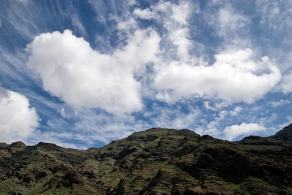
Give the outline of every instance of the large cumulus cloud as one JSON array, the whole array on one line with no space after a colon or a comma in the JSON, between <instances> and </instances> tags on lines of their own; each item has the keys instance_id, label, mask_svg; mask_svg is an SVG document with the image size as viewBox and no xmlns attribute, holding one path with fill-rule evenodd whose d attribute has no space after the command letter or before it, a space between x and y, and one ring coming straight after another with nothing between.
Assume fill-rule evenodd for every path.
<instances>
[{"instance_id":1,"label":"large cumulus cloud","mask_svg":"<svg viewBox=\"0 0 292 195\"><path fill-rule=\"evenodd\" d=\"M135 78L135 72L139 71L146 64L150 62L154 59L159 45L160 37L154 30L146 29L135 32L124 47L117 49L113 54L103 54L91 48L88 42L81 38L74 36L70 30L66 30L62 33L58 32L46 33L37 36L27 48L30 54L28 61L28 65L32 71L39 75L45 90L62 99L67 103L76 108L100 108L113 113L121 113L137 111L143 107L140 92L140 84Z\"/></svg>"},{"instance_id":2,"label":"large cumulus cloud","mask_svg":"<svg viewBox=\"0 0 292 195\"><path fill-rule=\"evenodd\" d=\"M0 142L12 142L22 140L24 140L31 135L38 126L38 116L34 108L31 107L28 99L23 95L13 91L7 90L1 87L0 88L0 134L1 134L0 138Z\"/></svg>"},{"instance_id":3,"label":"large cumulus cloud","mask_svg":"<svg viewBox=\"0 0 292 195\"><path fill-rule=\"evenodd\" d=\"M250 103L260 98L269 91L277 84L281 77L281 73L277 67L271 63L267 57L264 57L258 60L255 60L251 49L244 49L246 50L231 51L225 52L215 55L215 62L211 65L193 65L182 63L173 62L168 65L161 68L158 73L154 83L156 88L162 92L162 97L173 101L183 98L195 97L195 96L211 98L217 98L231 102L245 102Z\"/></svg>"},{"instance_id":4,"label":"large cumulus cloud","mask_svg":"<svg viewBox=\"0 0 292 195\"><path fill-rule=\"evenodd\" d=\"M257 133L262 132L266 130L267 130L267 128L260 124L256 123L246 123L244 122L238 125L235 125L227 126L224 130L223 132L226 139L227 138L229 140L233 140L241 136L245 136L253 134L253 135Z\"/></svg>"}]
</instances>

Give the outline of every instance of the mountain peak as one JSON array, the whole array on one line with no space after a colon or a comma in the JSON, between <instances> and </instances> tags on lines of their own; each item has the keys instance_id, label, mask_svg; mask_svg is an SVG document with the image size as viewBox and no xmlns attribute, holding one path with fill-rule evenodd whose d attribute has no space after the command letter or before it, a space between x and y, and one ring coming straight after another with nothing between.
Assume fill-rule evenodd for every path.
<instances>
[{"instance_id":1,"label":"mountain peak","mask_svg":"<svg viewBox=\"0 0 292 195\"><path fill-rule=\"evenodd\" d=\"M26 146L24 142L20 141L16 141L18 142L14 142L10 144L10 147L17 148L24 148Z\"/></svg>"},{"instance_id":2,"label":"mountain peak","mask_svg":"<svg viewBox=\"0 0 292 195\"><path fill-rule=\"evenodd\" d=\"M272 138L279 140L288 145L292 145L292 122L291 124L285 127L274 135L273 134Z\"/></svg>"}]
</instances>

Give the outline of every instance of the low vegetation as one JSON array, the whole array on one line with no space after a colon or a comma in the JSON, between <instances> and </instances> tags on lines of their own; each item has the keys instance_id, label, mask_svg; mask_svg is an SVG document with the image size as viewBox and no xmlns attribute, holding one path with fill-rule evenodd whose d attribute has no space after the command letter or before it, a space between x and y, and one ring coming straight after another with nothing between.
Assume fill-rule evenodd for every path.
<instances>
[{"instance_id":1,"label":"low vegetation","mask_svg":"<svg viewBox=\"0 0 292 195\"><path fill-rule=\"evenodd\" d=\"M230 142L217 139L207 136L201 136L189 130L153 129L135 133L124 139L113 142L102 148L92 148L85 150L66 149L53 144L45 143L40 143L34 146L27 146L21 142L16 142L10 145L0 143L0 194L41 194L45 195L62 194L78 194L82 195L91 194L213 194L292 194L292 150L291 146L292 136L292 124L272 137L264 138L252 136L237 142Z\"/></svg>"}]
</instances>

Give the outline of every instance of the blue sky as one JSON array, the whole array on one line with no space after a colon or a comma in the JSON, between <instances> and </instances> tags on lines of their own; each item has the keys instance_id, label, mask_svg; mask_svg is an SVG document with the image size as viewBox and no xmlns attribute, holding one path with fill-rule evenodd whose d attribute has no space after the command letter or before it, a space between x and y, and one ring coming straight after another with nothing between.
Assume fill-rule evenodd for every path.
<instances>
[{"instance_id":1,"label":"blue sky","mask_svg":"<svg viewBox=\"0 0 292 195\"><path fill-rule=\"evenodd\" d=\"M134 132L153 127L161 127L181 129L186 128L193 130L200 134L207 134L223 139L238 140L247 135L269 136L292 121L292 35L292 2L288 0L236 0L232 1L216 0L186 0L182 1L144 0L111 1L93 0L13 0L1 0L0 8L0 142L10 142L21 140L29 144L34 144L40 141L51 142L67 147L82 148L102 146L112 140L122 138Z\"/></svg>"}]
</instances>

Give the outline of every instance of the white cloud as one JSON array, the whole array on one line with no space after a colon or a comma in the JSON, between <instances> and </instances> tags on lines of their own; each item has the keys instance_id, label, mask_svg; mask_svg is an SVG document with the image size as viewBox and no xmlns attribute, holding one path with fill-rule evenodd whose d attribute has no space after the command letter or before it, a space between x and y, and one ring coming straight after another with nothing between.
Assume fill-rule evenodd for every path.
<instances>
[{"instance_id":1,"label":"white cloud","mask_svg":"<svg viewBox=\"0 0 292 195\"><path fill-rule=\"evenodd\" d=\"M287 99L282 99L278 100L270 102L270 105L275 108L278 107L280 107L288 104L291 102Z\"/></svg>"},{"instance_id":2,"label":"white cloud","mask_svg":"<svg viewBox=\"0 0 292 195\"><path fill-rule=\"evenodd\" d=\"M226 36L228 36L233 32L239 31L239 30L247 25L249 21L248 20L246 17L236 12L231 6L227 4L227 5L219 9L218 13L216 17L217 21L217 26L220 34L226 38L230 38Z\"/></svg>"},{"instance_id":3,"label":"white cloud","mask_svg":"<svg viewBox=\"0 0 292 195\"><path fill-rule=\"evenodd\" d=\"M162 19L162 23L167 32L165 38L172 44L176 51L176 54L179 60L185 61L189 60L189 51L192 44L191 40L189 38L189 27L188 20L190 16L193 6L187 1L182 1L178 4L174 4L169 2L165 2L157 5L156 12L159 13L156 18L158 21ZM168 50L170 48L165 48Z\"/></svg>"},{"instance_id":4,"label":"white cloud","mask_svg":"<svg viewBox=\"0 0 292 195\"><path fill-rule=\"evenodd\" d=\"M143 107L140 95L140 84L135 78L135 73L143 69L144 65L154 60L159 47L160 36L153 30L147 29L145 30L137 30L131 37L126 45L120 49L117 49L112 55L103 54L92 49L88 43L84 39L74 36L70 30L66 30L62 33L59 32L45 33L38 36L29 44L27 48L30 54L27 64L32 71L39 75L45 90L62 99L70 105L76 108L100 108L113 113L120 113L138 111Z\"/></svg>"},{"instance_id":5,"label":"white cloud","mask_svg":"<svg viewBox=\"0 0 292 195\"><path fill-rule=\"evenodd\" d=\"M231 116L238 116L239 114L242 110L243 109L239 106L235 107L234 109L230 111Z\"/></svg>"},{"instance_id":6,"label":"white cloud","mask_svg":"<svg viewBox=\"0 0 292 195\"><path fill-rule=\"evenodd\" d=\"M127 1L130 6L135 5L137 4L136 0L127 0Z\"/></svg>"},{"instance_id":7,"label":"white cloud","mask_svg":"<svg viewBox=\"0 0 292 195\"><path fill-rule=\"evenodd\" d=\"M242 14L237 10L233 8L231 3L227 3L221 4L223 2L219 2L219 6L217 9L218 3L214 1L212 5L217 8L212 10L211 14L210 12L204 13L206 18L207 23L212 27L213 27L218 36L222 38L223 40L222 46L225 47L242 47L240 48L246 47L250 47L251 43L249 39L249 27L250 21L248 17Z\"/></svg>"},{"instance_id":8,"label":"white cloud","mask_svg":"<svg viewBox=\"0 0 292 195\"><path fill-rule=\"evenodd\" d=\"M280 89L283 91L281 92L288 93L292 93L292 72L284 75L280 84Z\"/></svg>"},{"instance_id":9,"label":"white cloud","mask_svg":"<svg viewBox=\"0 0 292 195\"><path fill-rule=\"evenodd\" d=\"M154 81L154 87L158 92L157 97L162 100L169 102L174 102L180 99L198 97L216 98L230 102L244 102L251 103L260 98L268 92L277 84L281 77L280 72L276 66L272 64L266 56L257 60L252 49L241 49L243 45L250 45L245 41L248 44L241 44L242 33L241 29L245 27L249 24L248 18L236 12L232 6L227 4L219 9L215 17L211 17L209 22L217 28L219 35L228 40L232 37L233 42L224 41L224 48L229 48L215 55L215 62L209 65L197 55L190 55L190 51L195 43L189 39L190 30L189 27L189 17L196 8L187 1L181 1L177 3L165 2L161 1L150 9L139 10L139 13L145 12L149 18L152 18L163 25L165 32L162 36L162 42L161 53L159 61L154 68L156 73Z\"/></svg>"},{"instance_id":10,"label":"white cloud","mask_svg":"<svg viewBox=\"0 0 292 195\"><path fill-rule=\"evenodd\" d=\"M52 118L47 124L49 128L56 130L56 134L43 133L41 139L61 143L77 139L92 145L97 139L106 142L126 136L136 130L142 130L155 126L198 129L203 134L208 133L217 137L222 136L222 126L231 123L245 121L258 121L265 125L255 117L251 119L245 115L247 110L255 104L238 106L232 102L253 102L272 90L281 76L279 71L268 59L252 55L255 49L260 52L260 48L251 44L249 31L252 27L248 15L241 14L233 7L231 2L220 2L209 10L207 9L213 1L207 4L205 8L200 10L192 1L160 1L143 10L139 3L131 0L121 3L114 3L113 8L119 9L108 12L104 9L104 3L91 1L96 10L98 22L104 24L107 35L96 35L98 51L92 49L86 41L73 35L70 31L41 34L28 47L31 53L28 64L41 80L45 90L60 98L73 107L63 105L71 111L60 109L61 120L75 121L69 131L63 129L66 124ZM142 120L130 114L113 115L92 109L77 110L73 108L100 108L112 113L129 113L141 110L143 106L142 99L148 100L152 103L156 96L165 101L180 101L175 105L165 104L145 107L138 115L143 114ZM179 105L188 106L196 104L203 99L205 108L212 112L205 113L198 109L194 109L186 113L186 109L178 109ZM83 32L83 26L77 15L72 20L75 31ZM210 46L204 35L204 30L209 31L205 35L214 38L214 32L220 37L220 43L211 39ZM121 44L114 49L110 43L113 34ZM62 130L74 136L78 131L83 136L65 139ZM160 36L153 30L144 28L149 25L159 29ZM212 35L209 34L210 24L213 28ZM214 59L208 57L217 51ZM150 66L145 69L146 64L154 62ZM142 21L137 19L151 20L151 22ZM195 19L197 13L202 15ZM93 137L89 142L89 135ZM211 18L205 18L206 14Z\"/></svg>"},{"instance_id":11,"label":"white cloud","mask_svg":"<svg viewBox=\"0 0 292 195\"><path fill-rule=\"evenodd\" d=\"M195 65L184 64L186 63L173 62L166 66L161 68L157 73L154 83L155 88L160 91L160 97L169 101L176 101L182 98L190 98L195 96L211 98L217 98L231 102L244 102L251 103L260 98L269 91L277 84L281 77L280 72L277 67L273 65L267 57L264 57L259 60L255 60L251 49L225 52L215 55L215 63L209 66Z\"/></svg>"},{"instance_id":12,"label":"white cloud","mask_svg":"<svg viewBox=\"0 0 292 195\"><path fill-rule=\"evenodd\" d=\"M117 25L117 29L121 31L129 31L127 30L135 28L137 27L137 23L135 19L133 18L127 18L126 20L122 20L116 19L118 24Z\"/></svg>"},{"instance_id":13,"label":"white cloud","mask_svg":"<svg viewBox=\"0 0 292 195\"><path fill-rule=\"evenodd\" d=\"M292 1L288 0L289 1L282 1L278 0L274 1L258 0L255 1L256 6L255 8L260 17L260 25L264 25L264 27L262 26L260 27L267 28L265 29L269 31L269 33L277 35L281 34L282 35L288 35L292 27L291 16L292 18L292 12L291 8L292 4ZM283 39L284 42L289 41L288 43L292 44L291 43L291 37L288 36Z\"/></svg>"},{"instance_id":14,"label":"white cloud","mask_svg":"<svg viewBox=\"0 0 292 195\"><path fill-rule=\"evenodd\" d=\"M144 9L137 8L133 11L133 15L137 18L148 20L153 19L155 20L163 26L165 30L165 34L162 36L167 43L166 52L169 54L174 49L176 57L180 59L185 61L189 59L189 50L192 44L191 40L189 38L189 27L188 20L194 7L189 1L181 1L177 3L172 3L168 1L160 1L158 4L151 6L151 9L148 8ZM168 47L171 46L171 48Z\"/></svg>"},{"instance_id":15,"label":"white cloud","mask_svg":"<svg viewBox=\"0 0 292 195\"><path fill-rule=\"evenodd\" d=\"M240 136L244 136L251 135L255 133L261 132L266 130L266 127L263 126L259 124L255 123L242 123L239 125L234 125L226 127L223 132L224 133L224 137L229 140L233 140L239 137Z\"/></svg>"},{"instance_id":16,"label":"white cloud","mask_svg":"<svg viewBox=\"0 0 292 195\"><path fill-rule=\"evenodd\" d=\"M134 16L141 19L146 19L146 20L150 19L154 17L154 14L149 8L143 9L136 8L133 12Z\"/></svg>"},{"instance_id":17,"label":"white cloud","mask_svg":"<svg viewBox=\"0 0 292 195\"><path fill-rule=\"evenodd\" d=\"M1 134L0 138L0 142L8 142L10 143L15 141L24 140L31 135L38 126L38 116L34 108L30 107L28 99L24 96L16 92L10 91L0 87L0 134Z\"/></svg>"}]
</instances>

